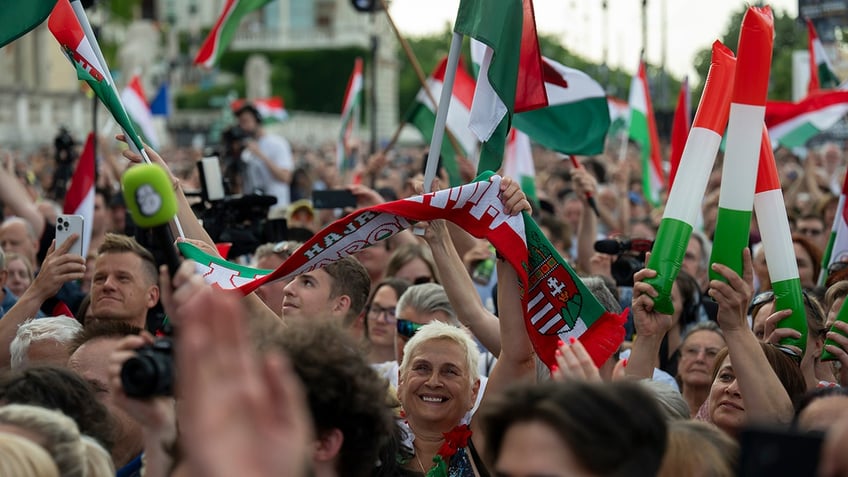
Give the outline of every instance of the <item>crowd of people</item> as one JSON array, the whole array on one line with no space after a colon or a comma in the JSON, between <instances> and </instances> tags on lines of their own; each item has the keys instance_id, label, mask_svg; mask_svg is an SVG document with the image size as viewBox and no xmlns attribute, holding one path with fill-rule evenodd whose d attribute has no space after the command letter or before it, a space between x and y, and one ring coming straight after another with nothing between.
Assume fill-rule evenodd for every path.
<instances>
[{"instance_id":1,"label":"crowd of people","mask_svg":"<svg viewBox=\"0 0 848 477\"><path fill-rule=\"evenodd\" d=\"M743 253L744 274L710 262L722 169L720 156L706 189L700 223L691 237L672 291L673 314L654 310L655 291L643 249L601 254L593 245L602 237L653 241L663 212L643 195L638 149L579 158L579 168L551 151L534 148L536 198L530 200L514 178L502 178L499 195L508 214L529 213L603 307L614 314L629 308L626 339L608 361L595 364L579 338L559 342L552 367L540 363L526 329L519 276L487 242L444 220L431 220L315 270L266 284L246 296L210 287L187 260L174 271L157 259L158 252L128 218L118 189L122 172L142 159L110 138L101 138L95 211L86 257L68 253L72 242L55 243L54 224L62 206L49 150L7 153L0 174L0 199L5 210L0 232L0 474L13 476L531 476L741 476L773 449L750 435L813 441L807 452L780 451L793 475L848 476L848 392L848 325L835 319L848 293L848 270L840 260L828 268L826 286L818 286L822 255L836 211L846 160L841 146L829 142L800 158L782 149L776 153L804 296L808 333L804 348L779 344L801 333L779 326L792 310L777 310L755 219L749 247ZM339 171L334 148L292 144L263 128L258 112L249 106L235 113L237 124L224 133L220 155L228 194L271 195L277 201L260 220L286 218L290 235L228 260L272 270L294 255L305 238L351 210L317 209L309 201L313 189L349 189L361 208L422 193L423 150L412 147L371 154L349 148L354 169ZM184 239L215 256L223 253L198 216L200 182L195 164L205 151L186 149L147 150L149 157L167 171L175 189ZM475 178L474 165L461 157L458 166L466 182ZM589 195L597 200L597 215L588 204ZM435 187L449 187L443 173ZM837 359L821 361L825 349Z\"/></svg>"}]
</instances>

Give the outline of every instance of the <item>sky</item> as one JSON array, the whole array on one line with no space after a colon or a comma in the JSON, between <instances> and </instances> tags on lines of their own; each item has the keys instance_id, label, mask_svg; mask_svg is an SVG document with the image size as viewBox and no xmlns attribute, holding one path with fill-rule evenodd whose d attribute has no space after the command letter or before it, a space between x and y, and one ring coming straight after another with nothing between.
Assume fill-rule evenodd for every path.
<instances>
[{"instance_id":1,"label":"sky","mask_svg":"<svg viewBox=\"0 0 848 477\"><path fill-rule=\"evenodd\" d=\"M608 49L607 61L610 66L622 68L631 73L636 70L641 43L641 0L608 0L608 17L605 23L600 0L534 0L537 28L541 32L555 35L567 49L593 61L602 62L605 43ZM648 0L648 36L646 54L650 64L660 64L662 59L662 24L665 17L666 29L666 67L674 76L681 77L688 74L694 80L696 74L692 65L696 52L710 46L726 29L731 14L750 2L738 0ZM460 0L391 0L390 13L403 34L413 36L442 31L448 22L452 25ZM776 10L784 10L797 16L797 0L775 0L769 3Z\"/></svg>"}]
</instances>

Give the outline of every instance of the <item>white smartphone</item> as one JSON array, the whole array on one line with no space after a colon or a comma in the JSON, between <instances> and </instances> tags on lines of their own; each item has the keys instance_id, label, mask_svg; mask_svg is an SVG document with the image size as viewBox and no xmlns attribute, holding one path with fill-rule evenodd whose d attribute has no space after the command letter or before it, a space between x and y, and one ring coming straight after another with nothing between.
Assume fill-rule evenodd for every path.
<instances>
[{"instance_id":1,"label":"white smartphone","mask_svg":"<svg viewBox=\"0 0 848 477\"><path fill-rule=\"evenodd\" d=\"M83 235L84 217L80 215L60 214L57 219L55 232L56 240L56 247L58 248L73 234L77 234L78 237L67 253L75 254L81 256L83 255Z\"/></svg>"}]
</instances>

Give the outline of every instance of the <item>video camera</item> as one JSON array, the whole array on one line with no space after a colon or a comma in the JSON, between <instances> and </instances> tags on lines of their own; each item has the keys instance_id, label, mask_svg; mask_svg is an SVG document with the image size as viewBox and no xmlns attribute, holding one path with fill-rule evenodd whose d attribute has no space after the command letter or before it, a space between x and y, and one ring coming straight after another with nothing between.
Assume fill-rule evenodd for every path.
<instances>
[{"instance_id":1,"label":"video camera","mask_svg":"<svg viewBox=\"0 0 848 477\"><path fill-rule=\"evenodd\" d=\"M634 283L633 277L636 272L644 268L646 253L650 251L653 247L653 240L642 239L612 238L595 241L594 248L596 252L618 256L611 266L611 274L617 286L627 286L632 287Z\"/></svg>"}]
</instances>

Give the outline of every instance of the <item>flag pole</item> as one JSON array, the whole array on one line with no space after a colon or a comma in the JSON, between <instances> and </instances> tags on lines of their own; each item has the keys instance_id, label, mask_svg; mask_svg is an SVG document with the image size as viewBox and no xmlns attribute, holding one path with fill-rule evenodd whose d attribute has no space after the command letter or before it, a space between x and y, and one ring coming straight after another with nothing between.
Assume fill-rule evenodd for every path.
<instances>
[{"instance_id":1,"label":"flag pole","mask_svg":"<svg viewBox=\"0 0 848 477\"><path fill-rule=\"evenodd\" d=\"M439 105L438 106L432 139L427 159L424 177L424 192L428 193L432 191L432 183L437 171L437 166L443 140L443 136L446 128L446 122L452 94L463 38L461 33L453 32L450 47Z\"/></svg>"},{"instance_id":2,"label":"flag pole","mask_svg":"<svg viewBox=\"0 0 848 477\"><path fill-rule=\"evenodd\" d=\"M120 93L117 88L106 61L90 23L82 5L80 0L70 0L71 6L82 28L85 35L90 41L93 51L97 59L103 67L104 71L102 73L108 82L117 97L120 98ZM131 150L141 155L145 162L150 163L152 162L143 148L138 147L127 131L123 131L128 140L127 143Z\"/></svg>"},{"instance_id":3,"label":"flag pole","mask_svg":"<svg viewBox=\"0 0 848 477\"><path fill-rule=\"evenodd\" d=\"M100 47L80 0L70 0L71 6L81 26L86 37L88 37L97 59L103 67L104 71L102 73L109 83L117 98L121 98ZM147 164L153 163L143 147L138 147L135 141L141 141L138 137L133 138L127 131L123 131L124 135L127 140L127 144L132 151L139 154ZM184 232L178 217L176 215L173 220L180 238L185 238Z\"/></svg>"},{"instance_id":4,"label":"flag pole","mask_svg":"<svg viewBox=\"0 0 848 477\"><path fill-rule=\"evenodd\" d=\"M405 54L410 62L423 89L429 100L433 105L437 104L435 99L429 87L426 76L407 40L403 37L389 12L386 0L379 0L391 27L399 41ZM450 143L456 154L461 155L466 155L456 138L450 130L446 130L445 133ZM382 151L385 153L390 149L389 145ZM390 142L391 146L398 138L394 137L395 141ZM399 137L399 131L394 135ZM403 128L403 122L399 128ZM452 92L452 84L450 89Z\"/></svg>"}]
</instances>

